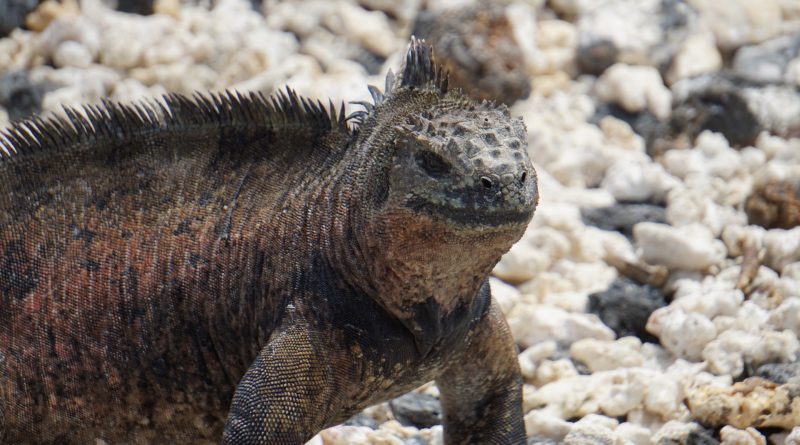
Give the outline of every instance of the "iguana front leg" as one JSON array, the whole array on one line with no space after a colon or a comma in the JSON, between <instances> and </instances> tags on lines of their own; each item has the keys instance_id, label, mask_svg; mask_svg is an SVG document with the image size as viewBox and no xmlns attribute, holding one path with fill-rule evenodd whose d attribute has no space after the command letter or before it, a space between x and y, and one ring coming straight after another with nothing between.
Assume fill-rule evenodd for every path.
<instances>
[{"instance_id":1,"label":"iguana front leg","mask_svg":"<svg viewBox=\"0 0 800 445\"><path fill-rule=\"evenodd\" d=\"M331 354L337 353L335 349L323 352L329 342L325 341L325 334L311 330L307 324L298 324L287 328L274 337L263 349L240 381L235 392L224 431L222 444L231 445L259 444L296 445L305 443L318 431L323 428L329 415L328 410L339 405L335 387L331 381L335 379Z\"/></svg>"},{"instance_id":2,"label":"iguana front leg","mask_svg":"<svg viewBox=\"0 0 800 445\"><path fill-rule=\"evenodd\" d=\"M522 381L517 359L517 352L507 324L496 305L492 303L487 313L474 327L469 336L467 344L461 354L455 354L446 370L435 380L440 390L444 417L445 445L479 444L512 445L525 444L525 433L522 409Z\"/></svg>"}]
</instances>

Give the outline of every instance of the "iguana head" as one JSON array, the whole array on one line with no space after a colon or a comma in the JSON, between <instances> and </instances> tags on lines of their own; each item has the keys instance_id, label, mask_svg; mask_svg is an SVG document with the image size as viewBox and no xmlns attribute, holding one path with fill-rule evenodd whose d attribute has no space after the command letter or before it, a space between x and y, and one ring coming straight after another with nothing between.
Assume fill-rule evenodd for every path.
<instances>
[{"instance_id":1,"label":"iguana head","mask_svg":"<svg viewBox=\"0 0 800 445\"><path fill-rule=\"evenodd\" d=\"M389 74L385 95L371 87L376 104L364 104L368 111L356 113L356 117L370 134L362 138L362 144L368 145L375 156L384 159L388 170L386 203L437 221L443 221L467 231L498 227L526 225L532 216L538 197L535 171L528 156L525 129L521 118L512 118L505 106L487 102L478 103L457 91L448 91L446 77L434 64L430 47L418 40L412 39L401 76L396 80Z\"/></svg>"},{"instance_id":2,"label":"iguana head","mask_svg":"<svg viewBox=\"0 0 800 445\"><path fill-rule=\"evenodd\" d=\"M482 304L476 296L491 270L500 258L523 234L533 214L538 198L536 175L528 155L524 125L520 119L513 119L505 107L486 102L478 103L457 91L448 91L446 76L433 64L431 48L420 41L412 39L400 78L387 77L386 95L371 87L375 103L363 104L367 111L355 113L359 131L353 145L363 163L352 170L366 175L366 191L372 198L366 223L359 226L359 246L367 247L369 272L377 291L377 300L412 331L421 354L425 354L468 317L464 315Z\"/></svg>"},{"instance_id":3,"label":"iguana head","mask_svg":"<svg viewBox=\"0 0 800 445\"><path fill-rule=\"evenodd\" d=\"M526 224L532 215L537 197L536 176L526 152L525 131L522 121L511 119L505 108L496 108L487 104L449 109L447 101L441 101L419 115L409 116L408 122L397 128L394 142L397 153L389 177L389 189L394 198L410 209L437 218L443 218L457 225L474 226L492 226L521 223Z\"/></svg>"}]
</instances>

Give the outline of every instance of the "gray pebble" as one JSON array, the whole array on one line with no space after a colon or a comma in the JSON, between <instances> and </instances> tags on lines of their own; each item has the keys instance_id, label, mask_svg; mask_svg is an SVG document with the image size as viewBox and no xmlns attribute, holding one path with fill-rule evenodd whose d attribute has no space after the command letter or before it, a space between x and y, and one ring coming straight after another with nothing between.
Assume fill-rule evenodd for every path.
<instances>
[{"instance_id":1,"label":"gray pebble","mask_svg":"<svg viewBox=\"0 0 800 445\"><path fill-rule=\"evenodd\" d=\"M800 55L800 34L793 34L772 39L757 45L746 46L739 49L733 58L732 67L733 72L749 80L757 82L786 82L786 73L789 63Z\"/></svg>"},{"instance_id":2,"label":"gray pebble","mask_svg":"<svg viewBox=\"0 0 800 445\"><path fill-rule=\"evenodd\" d=\"M581 216L584 223L604 230L617 231L629 238L632 238L633 226L640 222L649 222L666 223L666 212L664 207L650 204L638 203L620 203L609 207L584 209L581 210Z\"/></svg>"},{"instance_id":3,"label":"gray pebble","mask_svg":"<svg viewBox=\"0 0 800 445\"><path fill-rule=\"evenodd\" d=\"M39 0L0 0L0 37L7 36L11 31L24 25L26 16L38 6Z\"/></svg>"},{"instance_id":4,"label":"gray pebble","mask_svg":"<svg viewBox=\"0 0 800 445\"><path fill-rule=\"evenodd\" d=\"M408 426L413 426L419 428L427 428L441 424L441 406L439 400L431 395L412 392L392 400L389 405L395 418L402 424Z\"/></svg>"},{"instance_id":5,"label":"gray pebble","mask_svg":"<svg viewBox=\"0 0 800 445\"><path fill-rule=\"evenodd\" d=\"M380 425L378 421L362 413L360 413L352 417L343 423L345 425L352 426L356 426L367 427L373 429L377 429Z\"/></svg>"},{"instance_id":6,"label":"gray pebble","mask_svg":"<svg viewBox=\"0 0 800 445\"><path fill-rule=\"evenodd\" d=\"M654 336L646 331L645 327L650 314L657 309L667 304L663 295L660 290L648 285L640 285L626 278L619 278L611 284L608 290L590 295L588 311L595 314L620 337L633 335L647 342L658 342Z\"/></svg>"},{"instance_id":7,"label":"gray pebble","mask_svg":"<svg viewBox=\"0 0 800 445\"><path fill-rule=\"evenodd\" d=\"M772 381L779 384L784 384L793 379L800 379L800 361L789 363L775 363L762 365L756 370L755 375Z\"/></svg>"}]
</instances>

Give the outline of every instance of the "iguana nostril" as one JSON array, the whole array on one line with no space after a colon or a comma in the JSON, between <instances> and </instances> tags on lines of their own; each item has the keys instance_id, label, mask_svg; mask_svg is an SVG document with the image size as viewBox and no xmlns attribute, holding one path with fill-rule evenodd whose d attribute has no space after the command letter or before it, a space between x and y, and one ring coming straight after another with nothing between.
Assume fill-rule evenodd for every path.
<instances>
[{"instance_id":1,"label":"iguana nostril","mask_svg":"<svg viewBox=\"0 0 800 445\"><path fill-rule=\"evenodd\" d=\"M525 183L527 176L527 172L525 171L524 170L520 178L520 182L523 184Z\"/></svg>"},{"instance_id":2,"label":"iguana nostril","mask_svg":"<svg viewBox=\"0 0 800 445\"><path fill-rule=\"evenodd\" d=\"M481 182L485 188L490 189L494 186L493 181L488 177L485 176L481 177Z\"/></svg>"}]
</instances>

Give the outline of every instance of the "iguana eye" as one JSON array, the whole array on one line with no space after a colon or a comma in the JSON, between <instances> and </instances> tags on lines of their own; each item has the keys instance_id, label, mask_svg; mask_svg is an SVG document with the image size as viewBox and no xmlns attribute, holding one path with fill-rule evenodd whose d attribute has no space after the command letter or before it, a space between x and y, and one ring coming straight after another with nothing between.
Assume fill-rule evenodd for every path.
<instances>
[{"instance_id":1,"label":"iguana eye","mask_svg":"<svg viewBox=\"0 0 800 445\"><path fill-rule=\"evenodd\" d=\"M415 158L416 163L428 174L431 176L438 177L449 173L451 167L449 163L439 155L433 152L427 150L423 150L416 153Z\"/></svg>"}]
</instances>

